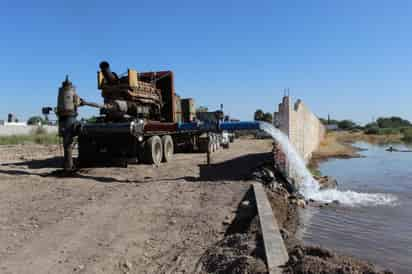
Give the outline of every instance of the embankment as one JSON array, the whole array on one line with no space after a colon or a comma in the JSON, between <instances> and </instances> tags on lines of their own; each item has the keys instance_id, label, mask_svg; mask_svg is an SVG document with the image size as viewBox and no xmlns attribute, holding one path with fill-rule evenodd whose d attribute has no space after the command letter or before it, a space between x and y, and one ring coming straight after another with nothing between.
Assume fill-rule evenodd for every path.
<instances>
[{"instance_id":1,"label":"embankment","mask_svg":"<svg viewBox=\"0 0 412 274\"><path fill-rule=\"evenodd\" d=\"M340 131L334 131L332 132L328 132L325 137L320 143L318 149L313 152L312 157L309 162L309 167L312 169L316 169L319 163L320 162L325 161L331 158L344 158L342 159L361 157L359 153L361 149L353 145L354 143L359 142L367 142L367 143L383 145L387 144L402 143L402 135L398 134L385 135L367 134L362 132Z\"/></svg>"}]
</instances>

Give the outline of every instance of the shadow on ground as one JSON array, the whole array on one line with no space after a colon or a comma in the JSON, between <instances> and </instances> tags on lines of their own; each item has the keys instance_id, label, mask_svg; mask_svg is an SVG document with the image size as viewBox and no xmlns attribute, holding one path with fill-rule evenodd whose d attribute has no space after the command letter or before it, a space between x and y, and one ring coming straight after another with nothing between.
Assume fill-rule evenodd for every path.
<instances>
[{"instance_id":1,"label":"shadow on ground","mask_svg":"<svg viewBox=\"0 0 412 274\"><path fill-rule=\"evenodd\" d=\"M199 177L184 177L182 178L188 181L236 181L248 179L250 175L258 166L262 165L262 163L270 161L272 158L272 153L268 152L269 153L259 153L244 155L233 159L210 165L204 164L199 165Z\"/></svg>"},{"instance_id":2,"label":"shadow on ground","mask_svg":"<svg viewBox=\"0 0 412 274\"><path fill-rule=\"evenodd\" d=\"M15 169L0 170L0 174L15 175L31 175L45 177L68 178L78 178L91 180L106 183L139 183L162 182L169 182L183 180L191 182L206 181L238 181L247 180L251 173L255 169L263 163L271 160L272 154L270 153L255 153L242 156L225 161L208 165L204 164L199 165L199 177L187 176L175 178L145 178L141 180L118 179L110 176L99 176L87 174L87 169L81 169L70 172L65 172L64 170L60 169L63 161L62 157L56 157L40 160L33 160L14 163L2 164L2 166L13 167L28 167L25 170ZM42 168L57 168L50 172L45 172L41 173L37 172L31 172L30 170L44 169Z\"/></svg>"},{"instance_id":3,"label":"shadow on ground","mask_svg":"<svg viewBox=\"0 0 412 274\"><path fill-rule=\"evenodd\" d=\"M52 158L30 160L12 163L1 164L3 165L1 166L26 166L30 169L54 168L60 168L63 164L63 157L57 156L55 157L50 157Z\"/></svg>"}]
</instances>

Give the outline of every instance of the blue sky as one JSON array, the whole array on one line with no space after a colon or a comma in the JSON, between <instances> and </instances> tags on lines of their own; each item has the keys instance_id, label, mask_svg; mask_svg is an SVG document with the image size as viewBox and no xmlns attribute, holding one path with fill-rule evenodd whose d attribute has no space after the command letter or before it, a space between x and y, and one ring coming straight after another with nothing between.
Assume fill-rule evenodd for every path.
<instances>
[{"instance_id":1,"label":"blue sky","mask_svg":"<svg viewBox=\"0 0 412 274\"><path fill-rule=\"evenodd\" d=\"M171 69L175 72L177 92L184 97L194 97L198 103L215 110L222 102L230 115L243 119L251 119L257 107L273 113L280 101L284 88L289 88L294 99L301 98L319 116L326 117L329 112L334 119L348 118L364 123L382 115L397 115L412 120L412 1L349 0L343 1L314 0L266 1L148 1L144 0L126 1L3 1L0 6L0 119L6 118L7 113L12 112L22 119L39 113L43 105L55 105L57 90L65 74L69 74L81 96L92 101L101 100L96 85L96 71L101 60L109 60L114 71L122 72L131 66L139 71ZM81 111L83 116L92 115L95 111L91 109Z\"/></svg>"}]
</instances>

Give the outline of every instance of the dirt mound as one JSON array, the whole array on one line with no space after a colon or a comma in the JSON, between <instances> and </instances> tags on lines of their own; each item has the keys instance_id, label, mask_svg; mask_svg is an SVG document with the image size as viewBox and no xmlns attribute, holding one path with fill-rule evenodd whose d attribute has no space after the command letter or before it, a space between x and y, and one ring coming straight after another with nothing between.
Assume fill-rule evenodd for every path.
<instances>
[{"instance_id":1,"label":"dirt mound","mask_svg":"<svg viewBox=\"0 0 412 274\"><path fill-rule=\"evenodd\" d=\"M234 219L227 228L224 239L223 239L212 246L204 253L199 262L201 270L197 273L206 273L221 274L225 273L254 274L260 274L267 273L267 267L265 263L265 256L263 242L256 206L252 189L250 189L246 194L242 201L239 205Z\"/></svg>"},{"instance_id":2,"label":"dirt mound","mask_svg":"<svg viewBox=\"0 0 412 274\"><path fill-rule=\"evenodd\" d=\"M267 273L267 269L262 257L263 248L259 243L262 241L257 241L256 235L246 234L234 234L228 236L207 251L202 259L202 269L205 271L199 273L209 273L222 274L227 273L252 274Z\"/></svg>"},{"instance_id":3,"label":"dirt mound","mask_svg":"<svg viewBox=\"0 0 412 274\"><path fill-rule=\"evenodd\" d=\"M319 247L308 246L304 247L296 247L288 253L290 258L283 273L304 274L358 274L388 274L394 272L379 270L371 264L346 256L338 255L328 250Z\"/></svg>"}]
</instances>

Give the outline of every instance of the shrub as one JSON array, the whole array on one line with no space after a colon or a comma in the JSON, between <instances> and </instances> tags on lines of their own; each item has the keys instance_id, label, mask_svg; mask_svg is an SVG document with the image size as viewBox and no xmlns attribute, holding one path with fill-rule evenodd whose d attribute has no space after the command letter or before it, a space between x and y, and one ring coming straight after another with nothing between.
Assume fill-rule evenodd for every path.
<instances>
[{"instance_id":1,"label":"shrub","mask_svg":"<svg viewBox=\"0 0 412 274\"><path fill-rule=\"evenodd\" d=\"M347 130L351 129L357 126L353 121L349 120L343 120L339 122L338 121L338 126L340 129Z\"/></svg>"},{"instance_id":2,"label":"shrub","mask_svg":"<svg viewBox=\"0 0 412 274\"><path fill-rule=\"evenodd\" d=\"M384 128L370 127L365 129L365 134L372 135L393 135L400 134L401 130L397 128Z\"/></svg>"},{"instance_id":3,"label":"shrub","mask_svg":"<svg viewBox=\"0 0 412 274\"><path fill-rule=\"evenodd\" d=\"M30 117L27 122L28 125L38 125L40 122L40 124L44 124L45 122L42 117L38 116L32 116L34 117Z\"/></svg>"},{"instance_id":4,"label":"shrub","mask_svg":"<svg viewBox=\"0 0 412 274\"><path fill-rule=\"evenodd\" d=\"M400 130L396 128L383 128L379 130L378 134L381 135L386 135L399 134L400 132Z\"/></svg>"},{"instance_id":5,"label":"shrub","mask_svg":"<svg viewBox=\"0 0 412 274\"><path fill-rule=\"evenodd\" d=\"M365 130L365 134L371 135L378 134L379 130L379 128L375 127L370 127Z\"/></svg>"},{"instance_id":6,"label":"shrub","mask_svg":"<svg viewBox=\"0 0 412 274\"><path fill-rule=\"evenodd\" d=\"M399 117L393 116L391 117L382 117L378 118L376 122L380 128L397 128L410 126L412 124L407 120L405 120Z\"/></svg>"},{"instance_id":7,"label":"shrub","mask_svg":"<svg viewBox=\"0 0 412 274\"><path fill-rule=\"evenodd\" d=\"M404 129L402 133L403 133L403 135L402 140L406 142L412 142L412 128L407 128L409 129Z\"/></svg>"}]
</instances>

